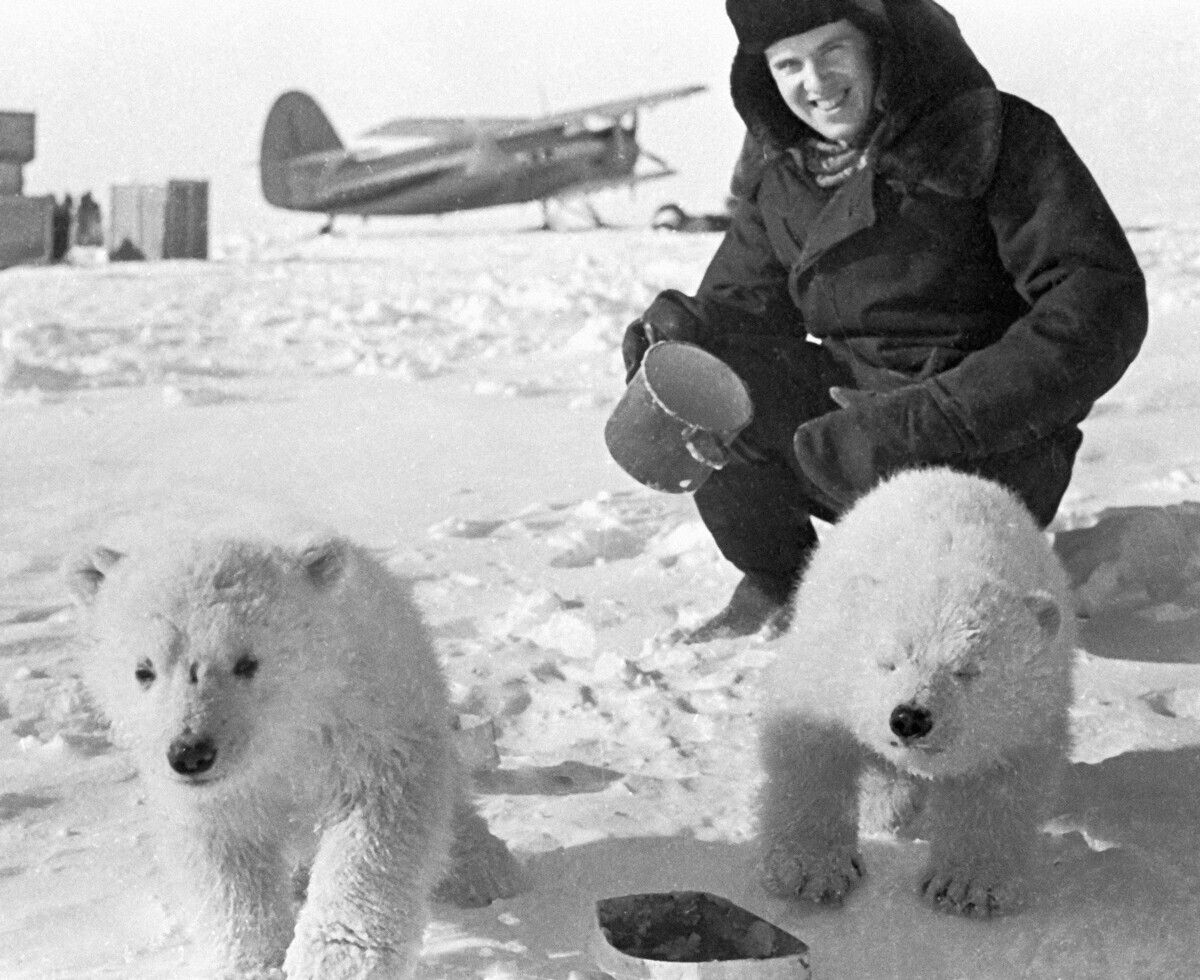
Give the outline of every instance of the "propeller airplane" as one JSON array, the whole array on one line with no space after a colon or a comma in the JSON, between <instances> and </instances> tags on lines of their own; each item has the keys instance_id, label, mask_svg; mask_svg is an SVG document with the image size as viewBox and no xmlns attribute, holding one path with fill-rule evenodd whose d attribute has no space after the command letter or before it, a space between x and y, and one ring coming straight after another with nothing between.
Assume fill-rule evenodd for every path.
<instances>
[{"instance_id":1,"label":"propeller airplane","mask_svg":"<svg viewBox=\"0 0 1200 980\"><path fill-rule=\"evenodd\" d=\"M328 214L323 232L330 231L336 215L425 215L536 201L542 203L544 227L549 227L548 201L585 195L602 188L668 177L676 172L663 160L638 145L636 134L638 110L704 91L705 85L691 85L536 117L474 117L398 118L365 132L359 145L346 147L315 100L304 92L290 91L279 96L269 111L263 130L259 163L262 192L269 204L286 209ZM656 169L640 173L634 168L642 157ZM601 223L593 208L587 205L593 221Z\"/></svg>"}]
</instances>

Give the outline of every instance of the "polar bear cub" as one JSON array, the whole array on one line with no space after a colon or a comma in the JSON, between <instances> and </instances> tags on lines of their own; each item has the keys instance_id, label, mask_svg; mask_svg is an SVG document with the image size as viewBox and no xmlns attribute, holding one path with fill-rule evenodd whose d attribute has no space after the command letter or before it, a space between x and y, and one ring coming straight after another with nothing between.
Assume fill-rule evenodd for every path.
<instances>
[{"instance_id":1,"label":"polar bear cub","mask_svg":"<svg viewBox=\"0 0 1200 980\"><path fill-rule=\"evenodd\" d=\"M84 677L148 783L170 836L169 850L195 886L203 917L229 977L272 977L283 967L290 980L359 980L410 976L419 951L430 893L471 905L516 892L519 867L474 811L450 740L447 692L430 639L406 588L365 550L335 535L318 535L291 542L214 531L129 556L96 548L69 566L90 643Z\"/></svg>"},{"instance_id":2,"label":"polar bear cub","mask_svg":"<svg viewBox=\"0 0 1200 980\"><path fill-rule=\"evenodd\" d=\"M926 902L963 915L988 916L1012 909L1067 756L1074 617L1067 578L1041 530L1015 495L991 481L941 468L902 471L859 500L820 544L798 590L792 627L767 673L760 750L767 779L759 802L760 871L765 888L780 895L837 903L865 872L857 841L860 776L882 766L924 788L927 798L923 829L932 849L919 888Z\"/></svg>"}]
</instances>

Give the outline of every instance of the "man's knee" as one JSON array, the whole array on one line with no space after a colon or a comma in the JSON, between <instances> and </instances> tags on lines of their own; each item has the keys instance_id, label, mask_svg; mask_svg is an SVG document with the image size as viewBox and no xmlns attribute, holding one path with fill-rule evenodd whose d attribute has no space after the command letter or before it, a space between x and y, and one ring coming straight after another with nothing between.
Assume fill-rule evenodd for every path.
<instances>
[{"instance_id":1,"label":"man's knee","mask_svg":"<svg viewBox=\"0 0 1200 980\"><path fill-rule=\"evenodd\" d=\"M1075 457L1082 441L1082 434L1077 427L1054 434L1031 446L986 459L970 468L973 473L993 479L1012 490L1024 503L1040 526L1045 527L1053 520L1071 479Z\"/></svg>"}]
</instances>

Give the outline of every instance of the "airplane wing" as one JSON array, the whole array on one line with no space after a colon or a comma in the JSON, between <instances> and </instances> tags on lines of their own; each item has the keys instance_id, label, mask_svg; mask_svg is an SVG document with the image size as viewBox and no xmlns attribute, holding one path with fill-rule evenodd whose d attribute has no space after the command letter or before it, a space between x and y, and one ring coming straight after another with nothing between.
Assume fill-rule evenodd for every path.
<instances>
[{"instance_id":1,"label":"airplane wing","mask_svg":"<svg viewBox=\"0 0 1200 980\"><path fill-rule=\"evenodd\" d=\"M553 132L574 125L584 126L590 118L615 119L633 110L688 96L706 90L705 85L690 85L596 104L562 112L535 117L474 117L440 118L402 117L386 122L367 131L363 137L416 138L453 141L469 138L482 132L499 141Z\"/></svg>"},{"instance_id":2,"label":"airplane wing","mask_svg":"<svg viewBox=\"0 0 1200 980\"><path fill-rule=\"evenodd\" d=\"M500 141L558 130L574 125L585 126L589 120L597 118L616 119L633 110L692 95L707 90L705 85L690 85L643 95L615 100L525 120L521 120L491 129L488 134Z\"/></svg>"},{"instance_id":3,"label":"airplane wing","mask_svg":"<svg viewBox=\"0 0 1200 980\"><path fill-rule=\"evenodd\" d=\"M468 138L481 129L489 131L496 128L520 124L530 121L525 117L400 117L375 126L361 135L366 138L384 138L450 140Z\"/></svg>"}]
</instances>

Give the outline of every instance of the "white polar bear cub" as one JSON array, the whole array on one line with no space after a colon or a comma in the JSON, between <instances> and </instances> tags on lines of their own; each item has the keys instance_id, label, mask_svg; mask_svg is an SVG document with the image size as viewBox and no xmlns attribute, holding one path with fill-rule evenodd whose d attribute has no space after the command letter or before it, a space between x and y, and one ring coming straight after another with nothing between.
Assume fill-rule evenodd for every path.
<instances>
[{"instance_id":1,"label":"white polar bear cub","mask_svg":"<svg viewBox=\"0 0 1200 980\"><path fill-rule=\"evenodd\" d=\"M223 954L225 977L278 977L281 966L290 980L355 980L410 977L419 950L431 891L442 881L439 897L478 904L516 892L520 869L471 806L450 738L446 687L430 640L405 586L364 550L337 536L312 536L290 544L224 532L204 534L128 557L99 547L71 565L70 575L94 649L88 652L84 675L122 742L129 746L172 835L171 850L194 882L213 943Z\"/></svg>"},{"instance_id":2,"label":"white polar bear cub","mask_svg":"<svg viewBox=\"0 0 1200 980\"><path fill-rule=\"evenodd\" d=\"M1067 759L1074 616L1067 578L1043 534L1017 497L991 481L941 468L903 471L867 494L834 526L815 554L797 593L792 627L765 678L766 701L759 742L766 780L760 801L760 871L765 888L777 894L837 904L865 872L857 844L859 779L865 768L879 763L926 789L924 833L932 848L919 891L933 906L964 915L987 916L1010 910L1018 900L1038 832Z\"/></svg>"}]
</instances>

